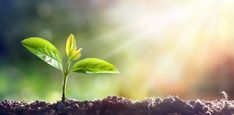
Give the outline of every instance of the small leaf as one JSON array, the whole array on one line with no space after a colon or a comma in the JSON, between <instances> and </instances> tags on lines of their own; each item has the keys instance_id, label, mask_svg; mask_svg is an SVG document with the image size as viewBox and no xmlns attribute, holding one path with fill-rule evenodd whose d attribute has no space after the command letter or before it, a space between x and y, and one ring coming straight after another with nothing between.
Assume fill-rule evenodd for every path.
<instances>
[{"instance_id":1,"label":"small leaf","mask_svg":"<svg viewBox=\"0 0 234 115\"><path fill-rule=\"evenodd\" d=\"M78 60L81 56L81 52L82 48L79 48L81 49L71 51L71 55L70 59L73 60Z\"/></svg>"},{"instance_id":2,"label":"small leaf","mask_svg":"<svg viewBox=\"0 0 234 115\"><path fill-rule=\"evenodd\" d=\"M26 49L27 49L35 55L39 57L39 58L43 60L50 65L58 69L62 70L62 59L60 54L56 47L53 45L48 41L38 37L31 37L26 39L25 39L22 41L21 42Z\"/></svg>"},{"instance_id":3,"label":"small leaf","mask_svg":"<svg viewBox=\"0 0 234 115\"><path fill-rule=\"evenodd\" d=\"M79 73L119 73L115 66L104 60L99 59L95 58L87 58L85 59L84 59L75 63L73 67L73 71Z\"/></svg>"},{"instance_id":4,"label":"small leaf","mask_svg":"<svg viewBox=\"0 0 234 115\"><path fill-rule=\"evenodd\" d=\"M67 40L66 45L66 52L68 57L72 57L71 56L72 51L77 49L76 42L75 38L73 34L70 34Z\"/></svg>"}]
</instances>

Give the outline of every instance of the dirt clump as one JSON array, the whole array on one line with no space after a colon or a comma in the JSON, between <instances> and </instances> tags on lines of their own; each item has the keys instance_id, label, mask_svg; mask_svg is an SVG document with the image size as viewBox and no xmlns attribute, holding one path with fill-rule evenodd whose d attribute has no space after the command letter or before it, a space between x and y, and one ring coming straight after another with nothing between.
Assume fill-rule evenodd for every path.
<instances>
[{"instance_id":1,"label":"dirt clump","mask_svg":"<svg viewBox=\"0 0 234 115\"><path fill-rule=\"evenodd\" d=\"M86 101L67 100L63 102L60 101L56 103L51 104L45 102L37 101L30 103L14 101L9 101L5 100L0 103L0 115L230 115L234 114L234 101L228 101L224 99L212 101L193 100L189 100L185 101L177 97L170 96L164 99L158 98L153 98L147 99L140 101L132 101L128 99L121 97L114 96L110 96L102 100Z\"/></svg>"}]
</instances>

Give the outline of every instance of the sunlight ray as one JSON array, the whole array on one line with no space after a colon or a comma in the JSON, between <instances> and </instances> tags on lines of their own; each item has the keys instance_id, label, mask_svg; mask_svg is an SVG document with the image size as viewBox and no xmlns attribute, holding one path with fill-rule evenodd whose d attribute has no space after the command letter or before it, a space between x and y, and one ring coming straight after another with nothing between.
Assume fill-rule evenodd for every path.
<instances>
[{"instance_id":1,"label":"sunlight ray","mask_svg":"<svg viewBox=\"0 0 234 115\"><path fill-rule=\"evenodd\" d=\"M172 48L175 49L171 51L167 51L166 57L170 57L173 55L177 54L178 50L183 50L191 46L192 45L200 46L206 46L202 44L207 44L207 43L204 39L204 37L199 38L199 36L206 36L204 35L203 35L201 31L197 31L202 29L199 28L204 28L204 24L206 24L207 23L209 19L209 15L206 15L211 11L206 11L208 12L202 13L204 14L200 16L203 18L198 18L199 21L195 21L198 23L190 24L190 33L186 33L188 32L186 31L182 31L186 34L181 33L179 38L181 39L175 43L176 48ZM159 73L163 71L163 67L160 66L160 64L154 64L159 66L155 69L155 74L153 74L149 80L150 83L148 84L154 84L158 83L154 81L159 80L159 78L155 78L154 76L157 76L156 73ZM194 51L195 50L191 49L187 51L190 52ZM195 42L193 41L197 38L198 39L197 42ZM168 59L164 57L163 57L162 59ZM208 34L205 32L205 33L203 32L204 34ZM182 46L185 48L180 48ZM204 48L202 47L199 49ZM187 34L187 36L183 36L186 35ZM207 30L202 30L205 31ZM171 67L166 67L169 68ZM169 56L170 54L171 56ZM193 56L192 54L191 56ZM197 44L194 44L195 43ZM185 45L187 46L184 46Z\"/></svg>"},{"instance_id":2,"label":"sunlight ray","mask_svg":"<svg viewBox=\"0 0 234 115\"><path fill-rule=\"evenodd\" d=\"M136 17L134 21L130 20L124 23L125 24L120 24L120 26L119 27L109 31L102 34L96 38L91 42L89 43L92 45L96 44L97 41L101 39L105 39L105 42L112 42L116 40L123 39L127 42L136 41L133 39L137 39L136 37L132 37L133 36L137 36L138 34L145 33L142 31L149 31L148 34L149 38L153 34L154 36L161 33L159 31L168 26L174 22L181 20L187 17L187 15L195 9L197 9L200 7L197 7L191 4L184 4L176 7L175 5L173 8L164 11L160 13L157 12L157 13L150 11L146 11L152 13L147 13L139 18L137 14L136 13ZM122 35L126 35L122 37L113 37L115 36L119 36ZM101 45L100 47L96 49L98 49L102 47ZM129 36L131 37L127 37L128 36ZM144 36L143 39L145 38Z\"/></svg>"},{"instance_id":3,"label":"sunlight ray","mask_svg":"<svg viewBox=\"0 0 234 115\"><path fill-rule=\"evenodd\" d=\"M148 24L144 24L144 27L139 27L137 28L138 30L134 32L130 32L135 35L131 35L131 33L128 38L132 38L130 40L126 40L125 44L123 44L115 49L109 54L106 56L104 57L107 57L116 52L122 49L126 49L126 47L128 47L135 42L139 40L140 40L144 41L148 39L148 38L154 40L154 41L157 39L162 39L158 37L151 38L154 36L156 36L161 34L163 33L161 32L166 30L163 28L167 28L171 27L172 24L175 24L175 22L179 22L178 21L190 18L193 18L188 16L187 15L194 10L193 8L189 10L184 10L188 7L180 7L182 8L173 9L169 11L167 13L160 17L155 16L152 18L157 20L154 20ZM142 28L145 28L143 32L142 29ZM200 7L196 8L199 9L199 8ZM167 19L167 21L164 20ZM158 18L160 19L155 19Z\"/></svg>"}]
</instances>

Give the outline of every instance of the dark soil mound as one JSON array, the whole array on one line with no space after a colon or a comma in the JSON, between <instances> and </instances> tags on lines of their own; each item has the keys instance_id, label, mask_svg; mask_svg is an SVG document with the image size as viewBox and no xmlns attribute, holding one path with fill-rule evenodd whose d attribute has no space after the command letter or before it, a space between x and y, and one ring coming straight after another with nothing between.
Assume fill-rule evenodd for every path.
<instances>
[{"instance_id":1,"label":"dark soil mound","mask_svg":"<svg viewBox=\"0 0 234 115\"><path fill-rule=\"evenodd\" d=\"M114 97L108 97L102 100L88 101L82 101L68 100L64 102L59 102L51 104L44 102L37 101L29 104L24 102L10 101L2 101L0 104L0 115L59 115L116 115L230 115L234 114L234 102L230 101L226 101L225 99L217 101L203 101L199 100L191 101L184 101L176 97L168 97L164 99L157 98L153 99L147 99L140 101L134 102L126 98L118 97L112 96Z\"/></svg>"}]
</instances>

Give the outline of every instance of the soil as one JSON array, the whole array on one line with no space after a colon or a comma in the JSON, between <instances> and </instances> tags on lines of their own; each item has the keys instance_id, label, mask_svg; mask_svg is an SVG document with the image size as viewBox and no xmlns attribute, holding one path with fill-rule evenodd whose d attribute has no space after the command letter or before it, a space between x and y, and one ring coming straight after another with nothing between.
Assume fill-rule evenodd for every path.
<instances>
[{"instance_id":1,"label":"soil","mask_svg":"<svg viewBox=\"0 0 234 115\"><path fill-rule=\"evenodd\" d=\"M86 101L67 100L63 102L60 101L56 103L52 104L46 102L36 101L32 103L21 102L15 101L9 101L5 100L0 103L0 115L230 115L234 114L234 101L228 101L224 99L212 101L190 100L184 101L177 97L173 97L171 96L164 99L158 98L153 98L135 102L125 98L113 96L110 96L102 100Z\"/></svg>"}]
</instances>

